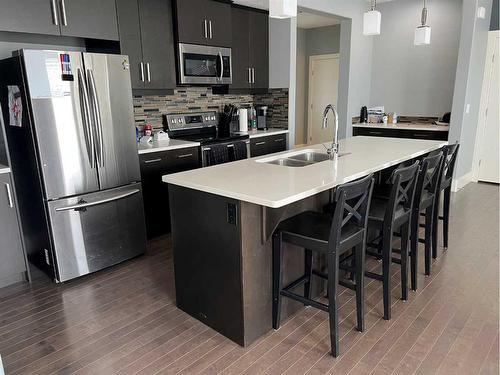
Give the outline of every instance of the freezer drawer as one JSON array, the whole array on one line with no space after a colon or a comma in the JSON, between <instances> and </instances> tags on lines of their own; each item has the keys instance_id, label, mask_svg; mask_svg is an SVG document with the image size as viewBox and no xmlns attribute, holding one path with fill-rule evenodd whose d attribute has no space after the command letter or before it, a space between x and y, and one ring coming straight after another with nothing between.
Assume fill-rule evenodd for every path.
<instances>
[{"instance_id":1,"label":"freezer drawer","mask_svg":"<svg viewBox=\"0 0 500 375\"><path fill-rule=\"evenodd\" d=\"M97 271L144 253L146 246L146 238L141 184L137 183L123 187L86 195L49 202L48 207L51 224L55 258L57 263L56 270L57 280L63 282L73 278Z\"/></svg>"}]
</instances>

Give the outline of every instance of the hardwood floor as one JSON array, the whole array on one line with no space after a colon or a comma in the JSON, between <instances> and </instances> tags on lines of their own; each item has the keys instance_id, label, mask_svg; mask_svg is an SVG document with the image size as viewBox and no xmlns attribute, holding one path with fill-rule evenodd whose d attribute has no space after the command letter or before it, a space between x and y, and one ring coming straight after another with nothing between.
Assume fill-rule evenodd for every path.
<instances>
[{"instance_id":1,"label":"hardwood floor","mask_svg":"<svg viewBox=\"0 0 500 375\"><path fill-rule=\"evenodd\" d=\"M499 246L499 194L498 185L472 184L453 196L451 216L449 250L443 253L441 247L438 259L433 264L431 277L423 276L423 262L420 266L418 293L411 292L407 302L400 301L399 267L393 267L393 317L391 321L382 320L382 298L381 283L367 279L366 292L366 330L362 334L355 330L355 302L353 292L343 288L340 298L341 357L334 359L329 354L328 320L326 313L307 307L283 323L281 329L269 333L248 348L240 347L176 308L174 299L173 270L168 238L152 243L147 255L102 272L59 286L42 279L30 286L20 284L0 290L0 351L7 374L290 374L499 374ZM366 266L375 270L381 265L372 259Z\"/></svg>"}]
</instances>

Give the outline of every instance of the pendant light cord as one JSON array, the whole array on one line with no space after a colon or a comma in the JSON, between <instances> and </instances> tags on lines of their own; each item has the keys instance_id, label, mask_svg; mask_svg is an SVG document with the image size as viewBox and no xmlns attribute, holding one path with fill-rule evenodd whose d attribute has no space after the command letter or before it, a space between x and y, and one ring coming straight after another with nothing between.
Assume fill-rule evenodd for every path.
<instances>
[{"instance_id":1,"label":"pendant light cord","mask_svg":"<svg viewBox=\"0 0 500 375\"><path fill-rule=\"evenodd\" d=\"M373 0L372 3L372 5L371 10L374 11L376 7L376 0Z\"/></svg>"}]
</instances>

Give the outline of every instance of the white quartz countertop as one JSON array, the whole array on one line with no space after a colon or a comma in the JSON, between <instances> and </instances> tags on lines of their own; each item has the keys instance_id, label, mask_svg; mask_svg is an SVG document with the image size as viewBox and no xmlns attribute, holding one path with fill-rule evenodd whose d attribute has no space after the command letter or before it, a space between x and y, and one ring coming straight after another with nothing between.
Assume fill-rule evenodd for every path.
<instances>
[{"instance_id":1,"label":"white quartz countertop","mask_svg":"<svg viewBox=\"0 0 500 375\"><path fill-rule=\"evenodd\" d=\"M255 138L264 137L269 136L289 133L288 129L273 128L269 128L266 130L252 130L245 132L236 132L236 133L244 135L248 134L250 139Z\"/></svg>"},{"instance_id":2,"label":"white quartz countertop","mask_svg":"<svg viewBox=\"0 0 500 375\"><path fill-rule=\"evenodd\" d=\"M446 132L449 131L449 126L443 125L438 125L426 123L405 123L389 124L385 125L381 123L375 124L376 123L371 124L361 123L354 123L353 127L361 128L382 129L386 129L409 130L415 130L438 131L442 131Z\"/></svg>"},{"instance_id":3,"label":"white quartz countertop","mask_svg":"<svg viewBox=\"0 0 500 375\"><path fill-rule=\"evenodd\" d=\"M4 174L12 172L11 171L10 167L6 166L2 164L0 164L0 174Z\"/></svg>"},{"instance_id":4,"label":"white quartz countertop","mask_svg":"<svg viewBox=\"0 0 500 375\"><path fill-rule=\"evenodd\" d=\"M345 155L338 158L337 162L329 160L302 167L286 167L263 162L290 154L294 154L310 150L325 153L325 148L321 144L269 155L163 176L164 182L273 208L278 208L309 197L332 188L340 184L345 183L422 155L444 146L448 142L440 141L358 136L340 141L340 153Z\"/></svg>"},{"instance_id":5,"label":"white quartz countertop","mask_svg":"<svg viewBox=\"0 0 500 375\"><path fill-rule=\"evenodd\" d=\"M172 150L177 149L200 146L200 142L195 142L173 139L168 139L170 140L154 141L147 144L142 143L138 143L138 153L143 154L155 152Z\"/></svg>"}]
</instances>

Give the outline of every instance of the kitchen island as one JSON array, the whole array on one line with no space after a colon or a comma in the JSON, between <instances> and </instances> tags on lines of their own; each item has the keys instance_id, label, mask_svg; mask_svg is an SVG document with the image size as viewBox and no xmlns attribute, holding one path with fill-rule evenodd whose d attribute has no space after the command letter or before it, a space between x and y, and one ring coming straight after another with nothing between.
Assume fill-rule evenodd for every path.
<instances>
[{"instance_id":1,"label":"kitchen island","mask_svg":"<svg viewBox=\"0 0 500 375\"><path fill-rule=\"evenodd\" d=\"M247 346L271 329L272 282L271 267L271 235L280 221L305 210L319 210L329 199L329 192L339 185L385 169L426 154L443 146L446 142L438 141L367 137L353 137L341 141L339 159L305 163L287 162L286 158L300 158L306 154L316 153L325 154L325 147L321 144L262 157L255 158L164 176L163 181L170 184L169 190L177 306L239 344ZM286 250L284 282L295 279L303 273L303 252ZM282 313L284 317L303 307L297 301L289 300L283 302ZM322 285L315 285L317 291Z\"/></svg>"}]
</instances>

